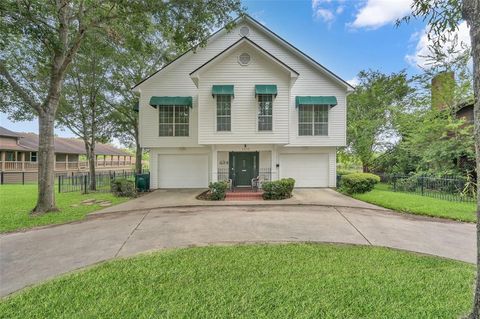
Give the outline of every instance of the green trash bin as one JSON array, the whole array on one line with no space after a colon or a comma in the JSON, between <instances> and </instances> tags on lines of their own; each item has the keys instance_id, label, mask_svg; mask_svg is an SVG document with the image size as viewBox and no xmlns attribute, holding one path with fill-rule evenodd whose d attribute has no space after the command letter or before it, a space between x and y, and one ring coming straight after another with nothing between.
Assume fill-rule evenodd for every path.
<instances>
[{"instance_id":1,"label":"green trash bin","mask_svg":"<svg viewBox=\"0 0 480 319\"><path fill-rule=\"evenodd\" d=\"M146 174L136 174L135 179L136 177L136 183L135 183L137 190L137 191L144 192L149 191L150 187L150 174L148 173Z\"/></svg>"}]
</instances>

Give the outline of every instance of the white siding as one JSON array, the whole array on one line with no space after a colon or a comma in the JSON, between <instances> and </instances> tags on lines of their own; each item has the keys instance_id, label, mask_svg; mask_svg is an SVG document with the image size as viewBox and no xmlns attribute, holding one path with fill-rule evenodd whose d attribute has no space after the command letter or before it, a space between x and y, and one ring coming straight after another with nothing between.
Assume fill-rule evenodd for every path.
<instances>
[{"instance_id":1,"label":"white siding","mask_svg":"<svg viewBox=\"0 0 480 319\"><path fill-rule=\"evenodd\" d=\"M287 124L285 115L279 110L274 121L275 129L273 135L262 132L256 132L256 121L254 111L254 95L253 88L255 84L270 84L275 74L284 74L279 67L267 62L259 64L260 69L253 75L254 79L250 83L246 75L250 71L227 75L222 69L213 67L212 71L206 73L207 79L200 78L200 106L216 106L213 99L203 101L210 84L222 82L235 85L236 98L233 103L233 113L232 130L241 134L214 134L215 127L214 116L202 113L200 120L200 143L236 143L288 143L293 146L343 146L346 142L346 88L337 82L332 80L331 76L321 72L310 63L301 58L292 50L279 41L268 36L265 31L248 22L250 29L249 38L277 58L298 72L299 76L289 91L284 81L287 77L281 77L273 83L279 85L279 95L274 102L275 107L285 107L285 94L289 94L288 105L289 112ZM195 53L188 53L162 71L143 83L138 88L141 94L140 103L140 134L141 144L143 148L166 147L199 147L198 122L198 90L189 76L191 72L241 38L237 30L243 25L241 23L229 33L223 31L212 37L205 48L200 49ZM162 96L192 96L194 105L190 117L190 137L158 137L158 111L147 104L153 95ZM331 109L329 115L329 135L325 137L298 137L297 112L294 101L296 95L335 95L339 104ZM236 72L235 67L242 68L238 64L234 66L233 55L225 58L225 62L230 68L230 72ZM284 130L289 127L288 137ZM218 62L213 60L212 65Z\"/></svg>"},{"instance_id":2,"label":"white siding","mask_svg":"<svg viewBox=\"0 0 480 319\"><path fill-rule=\"evenodd\" d=\"M288 143L288 128L289 122L288 115L290 74L260 53L252 46L245 43L219 61L216 61L207 69L200 73L198 101L199 109L199 144L240 144L253 141L257 144ZM231 132L216 132L216 99L210 94L214 84L234 84L235 96L232 100L231 115ZM272 132L257 130L257 120L258 104L255 95L255 84L277 84L278 94L273 101L273 128ZM238 62L238 55L244 52L249 53L252 59L249 65L241 66Z\"/></svg>"}]
</instances>

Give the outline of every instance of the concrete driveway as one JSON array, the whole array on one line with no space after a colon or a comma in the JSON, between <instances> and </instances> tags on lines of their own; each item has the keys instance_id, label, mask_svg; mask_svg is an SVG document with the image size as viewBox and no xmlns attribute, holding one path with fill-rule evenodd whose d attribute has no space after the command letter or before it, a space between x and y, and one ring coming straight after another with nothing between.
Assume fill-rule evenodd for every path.
<instances>
[{"instance_id":1,"label":"concrete driveway","mask_svg":"<svg viewBox=\"0 0 480 319\"><path fill-rule=\"evenodd\" d=\"M4 296L21 288L76 269L119 256L129 256L146 251L166 248L228 243L263 242L326 242L384 246L440 256L475 263L475 224L461 223L410 216L382 210L358 207L292 205L272 206L237 206L202 206L178 208L157 208L117 214L101 214L82 222L17 233L0 235L0 295Z\"/></svg>"},{"instance_id":2,"label":"concrete driveway","mask_svg":"<svg viewBox=\"0 0 480 319\"><path fill-rule=\"evenodd\" d=\"M254 206L303 205L329 206L344 207L353 207L377 209L384 210L383 208L361 201L352 198L328 188L296 188L293 193L293 197L285 200L275 201L213 201L197 200L196 197L206 189L159 189L133 200L92 213L99 214L138 211L159 208L169 208L195 206L235 206L239 204L243 205Z\"/></svg>"}]
</instances>

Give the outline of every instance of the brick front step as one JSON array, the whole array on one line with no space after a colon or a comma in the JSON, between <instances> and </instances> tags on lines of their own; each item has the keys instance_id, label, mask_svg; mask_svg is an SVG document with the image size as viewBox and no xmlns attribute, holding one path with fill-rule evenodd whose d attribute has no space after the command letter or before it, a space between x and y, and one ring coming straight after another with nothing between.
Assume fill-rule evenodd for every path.
<instances>
[{"instance_id":1,"label":"brick front step","mask_svg":"<svg viewBox=\"0 0 480 319\"><path fill-rule=\"evenodd\" d=\"M250 192L227 192L225 200L228 201L237 201L242 200L240 201L246 200L244 201L253 200L263 200L262 196L263 192L252 192L248 191Z\"/></svg>"}]
</instances>

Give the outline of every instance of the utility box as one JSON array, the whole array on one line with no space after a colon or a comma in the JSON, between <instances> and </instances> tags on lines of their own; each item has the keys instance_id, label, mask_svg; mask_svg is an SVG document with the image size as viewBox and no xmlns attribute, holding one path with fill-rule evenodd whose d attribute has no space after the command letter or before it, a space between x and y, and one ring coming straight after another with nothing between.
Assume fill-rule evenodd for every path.
<instances>
[{"instance_id":1,"label":"utility box","mask_svg":"<svg viewBox=\"0 0 480 319\"><path fill-rule=\"evenodd\" d=\"M149 191L150 187L150 174L148 173L144 174L136 174L135 178L135 182L136 188L138 191L143 192Z\"/></svg>"}]
</instances>

